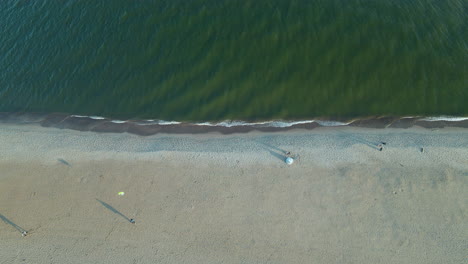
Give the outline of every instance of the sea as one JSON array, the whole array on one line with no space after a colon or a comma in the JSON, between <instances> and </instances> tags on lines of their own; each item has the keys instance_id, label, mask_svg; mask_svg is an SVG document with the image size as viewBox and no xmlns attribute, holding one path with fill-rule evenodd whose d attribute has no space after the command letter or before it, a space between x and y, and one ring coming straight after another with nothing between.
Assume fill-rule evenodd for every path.
<instances>
[{"instance_id":1,"label":"sea","mask_svg":"<svg viewBox=\"0 0 468 264\"><path fill-rule=\"evenodd\" d=\"M0 117L32 120L36 118L54 120L59 123L66 119L112 120L115 125L129 121L141 124L176 124L183 123L235 125L248 123L282 126L286 123L303 124L317 119L326 125L341 125L357 119L392 117L387 123L416 116L423 120L443 117L447 120L465 120L468 115L468 0L224 0L97 0L93 1L83 0L1 0L0 8Z\"/></svg>"}]
</instances>

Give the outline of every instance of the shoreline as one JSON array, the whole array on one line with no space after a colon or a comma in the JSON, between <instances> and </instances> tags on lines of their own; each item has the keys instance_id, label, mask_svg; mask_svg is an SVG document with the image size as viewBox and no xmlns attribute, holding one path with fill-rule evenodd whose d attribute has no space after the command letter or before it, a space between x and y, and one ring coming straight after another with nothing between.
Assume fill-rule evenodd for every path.
<instances>
[{"instance_id":1,"label":"shoreline","mask_svg":"<svg viewBox=\"0 0 468 264\"><path fill-rule=\"evenodd\" d=\"M376 128L380 129L389 128L402 128L421 127L430 129L450 127L468 128L468 117L425 117L421 116L405 117L379 116L336 121L332 120L309 120L287 121L278 120L255 122L233 121L211 122L192 123L188 122L153 120L116 120L108 118L96 116L84 116L55 113L46 114L42 113L10 113L4 112L0 114L0 124L33 124L46 127L105 133L123 133L125 132L138 135L147 136L163 133L164 134L199 134L215 132L223 134L248 133L253 131L266 132L282 132L297 129L305 129L310 130L322 127L339 127L343 126L367 128Z\"/></svg>"},{"instance_id":2,"label":"shoreline","mask_svg":"<svg viewBox=\"0 0 468 264\"><path fill-rule=\"evenodd\" d=\"M0 124L0 209L1 263L155 263L452 263L460 263L464 260L468 233L468 198L466 191L468 184L468 130L464 128L427 129L422 127L375 129L356 127L320 127L311 130L297 129L272 133L255 131L225 135L216 132L200 134L162 134L143 136L127 133L98 133L29 125ZM297 160L290 166L284 162L288 150ZM386 143L382 152L376 147L381 141ZM26 237L21 237L21 230L29 231ZM129 219L135 219L135 224L129 223Z\"/></svg>"}]
</instances>

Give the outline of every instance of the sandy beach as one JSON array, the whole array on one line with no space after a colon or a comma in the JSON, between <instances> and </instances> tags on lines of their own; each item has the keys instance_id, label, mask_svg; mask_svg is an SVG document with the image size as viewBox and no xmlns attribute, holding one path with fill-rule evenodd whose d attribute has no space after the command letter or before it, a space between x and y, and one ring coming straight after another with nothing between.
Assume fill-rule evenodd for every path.
<instances>
[{"instance_id":1,"label":"sandy beach","mask_svg":"<svg viewBox=\"0 0 468 264\"><path fill-rule=\"evenodd\" d=\"M334 127L271 133L267 132L222 135L218 133L188 134L162 134L143 136L125 133L99 133L26 125L0 124L0 242L0 263L314 263L465 263L468 250L468 130L464 128L427 129L418 127L377 129L348 127ZM284 161L287 150L296 161L288 166ZM376 146L385 141L382 152ZM29 232L23 238L21 231Z\"/></svg>"}]
</instances>

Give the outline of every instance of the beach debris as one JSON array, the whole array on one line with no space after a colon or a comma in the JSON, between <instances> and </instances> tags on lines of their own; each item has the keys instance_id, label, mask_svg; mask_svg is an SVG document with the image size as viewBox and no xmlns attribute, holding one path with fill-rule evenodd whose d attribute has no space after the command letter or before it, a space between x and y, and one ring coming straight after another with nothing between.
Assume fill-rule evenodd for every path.
<instances>
[{"instance_id":1,"label":"beach debris","mask_svg":"<svg viewBox=\"0 0 468 264\"><path fill-rule=\"evenodd\" d=\"M121 191L122 192L118 192L119 197L120 196L124 196L125 194L125 192Z\"/></svg>"},{"instance_id":2,"label":"beach debris","mask_svg":"<svg viewBox=\"0 0 468 264\"><path fill-rule=\"evenodd\" d=\"M421 147L420 150L421 154L422 153L424 152L424 148Z\"/></svg>"},{"instance_id":3,"label":"beach debris","mask_svg":"<svg viewBox=\"0 0 468 264\"><path fill-rule=\"evenodd\" d=\"M130 223L135 224L135 220L133 218L129 220Z\"/></svg>"},{"instance_id":4,"label":"beach debris","mask_svg":"<svg viewBox=\"0 0 468 264\"><path fill-rule=\"evenodd\" d=\"M22 233L22 237L25 237L27 235L27 231L22 231L21 235Z\"/></svg>"},{"instance_id":5,"label":"beach debris","mask_svg":"<svg viewBox=\"0 0 468 264\"><path fill-rule=\"evenodd\" d=\"M293 164L294 160L293 158L289 157L288 156L285 160L286 164L290 165Z\"/></svg>"}]
</instances>

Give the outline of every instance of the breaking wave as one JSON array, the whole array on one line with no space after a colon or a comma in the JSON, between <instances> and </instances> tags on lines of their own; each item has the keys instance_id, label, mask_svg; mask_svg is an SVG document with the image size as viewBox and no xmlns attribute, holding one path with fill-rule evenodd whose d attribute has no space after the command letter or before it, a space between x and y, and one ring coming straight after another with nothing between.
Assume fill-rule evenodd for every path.
<instances>
[{"instance_id":1,"label":"breaking wave","mask_svg":"<svg viewBox=\"0 0 468 264\"><path fill-rule=\"evenodd\" d=\"M46 127L51 127L84 131L119 133L126 132L141 135L151 135L159 133L199 133L218 132L223 134L242 133L253 131L259 131L270 132L283 131L291 129L312 129L320 127L340 127L344 126L357 127L382 128L406 128L417 126L427 128L460 127L468 128L468 117L442 116L429 117L417 116L396 117L388 116L383 116L360 118L349 120L332 120L322 119L300 120L272 120L252 122L237 120L228 120L217 122L194 122L172 121L148 119L149 120L121 120L97 116L70 115L58 113L46 114L48 113L17 113L5 112L0 114L0 123L29 124L36 124Z\"/></svg>"}]
</instances>

